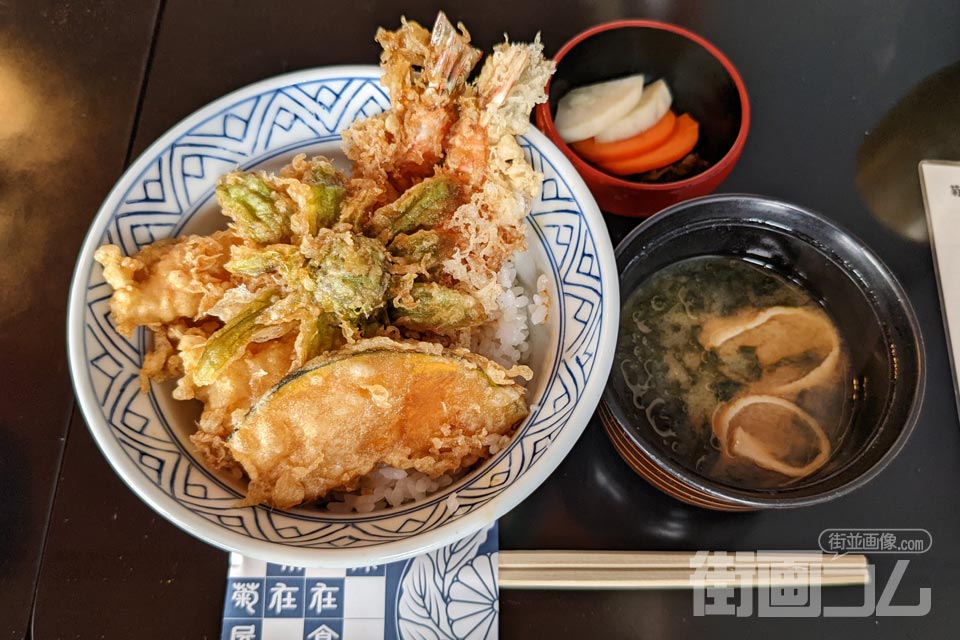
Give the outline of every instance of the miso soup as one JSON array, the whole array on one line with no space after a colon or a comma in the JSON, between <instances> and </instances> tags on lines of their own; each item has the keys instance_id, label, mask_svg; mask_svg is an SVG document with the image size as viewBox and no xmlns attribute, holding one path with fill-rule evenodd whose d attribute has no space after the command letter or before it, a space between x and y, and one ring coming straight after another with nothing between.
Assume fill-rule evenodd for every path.
<instances>
[{"instance_id":1,"label":"miso soup","mask_svg":"<svg viewBox=\"0 0 960 640\"><path fill-rule=\"evenodd\" d=\"M831 317L804 289L769 269L738 258L708 256L682 260L655 273L636 288L622 307L618 347L619 373L640 424L647 423L652 441L659 442L674 460L718 482L749 489L785 487L810 476L825 465L841 443L849 417L853 392L848 352Z\"/></svg>"}]
</instances>

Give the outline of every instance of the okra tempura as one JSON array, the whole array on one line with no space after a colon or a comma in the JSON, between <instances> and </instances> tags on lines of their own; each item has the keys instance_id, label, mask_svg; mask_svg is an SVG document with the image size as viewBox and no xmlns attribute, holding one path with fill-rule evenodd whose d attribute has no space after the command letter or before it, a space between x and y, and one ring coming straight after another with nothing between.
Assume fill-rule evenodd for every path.
<instances>
[{"instance_id":1,"label":"okra tempura","mask_svg":"<svg viewBox=\"0 0 960 640\"><path fill-rule=\"evenodd\" d=\"M391 110L353 124L344 134L344 150L354 167L348 177L325 158L297 156L277 174L237 171L221 177L214 195L227 222L227 230L159 241L126 258L117 246L105 245L95 253L114 292L110 308L117 330L128 337L141 325L153 333L153 346L142 362L141 387L148 392L151 380L176 379L175 399L199 399L204 407L192 440L209 467L246 475L252 480L249 500L283 507L323 498L330 491L353 491L362 477L381 464L436 475L458 470L488 455L490 444L506 436L527 413L523 387L515 380L532 376L527 366L502 367L468 350L478 327L497 320L503 286L498 276L506 261L524 247L523 219L542 179L526 161L514 137L526 129L531 108L544 100L543 87L553 67L542 58L540 44L500 44L472 83L466 79L482 54L469 45L469 35L439 15L432 33L406 20L397 31L378 31ZM437 390L445 387L463 392L459 400Z\"/></svg>"}]
</instances>

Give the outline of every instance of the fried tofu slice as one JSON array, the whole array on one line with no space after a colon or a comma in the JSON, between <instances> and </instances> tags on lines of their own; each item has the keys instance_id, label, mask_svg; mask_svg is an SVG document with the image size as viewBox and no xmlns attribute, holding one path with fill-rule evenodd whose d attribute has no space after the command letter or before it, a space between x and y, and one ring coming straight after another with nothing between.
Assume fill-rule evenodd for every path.
<instances>
[{"instance_id":1,"label":"fried tofu slice","mask_svg":"<svg viewBox=\"0 0 960 640\"><path fill-rule=\"evenodd\" d=\"M401 469L415 469L434 477L466 467L489 453L490 436L509 434L529 413L524 388L512 379L517 376L530 377L529 369L520 366L507 371L493 362L464 350L448 350L434 344L397 342L387 338L372 338L320 357L286 378L256 404L227 441L228 449L250 477L247 503L264 503L281 509L320 499L333 490L353 490L360 478L382 463Z\"/></svg>"}]
</instances>

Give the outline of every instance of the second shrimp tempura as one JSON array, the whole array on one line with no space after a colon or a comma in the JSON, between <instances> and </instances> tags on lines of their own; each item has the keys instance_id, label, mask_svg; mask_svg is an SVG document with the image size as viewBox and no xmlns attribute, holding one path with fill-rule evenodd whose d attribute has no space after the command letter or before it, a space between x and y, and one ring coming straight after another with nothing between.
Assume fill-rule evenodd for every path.
<instances>
[{"instance_id":1,"label":"second shrimp tempura","mask_svg":"<svg viewBox=\"0 0 960 640\"><path fill-rule=\"evenodd\" d=\"M484 63L475 82L467 79L482 54L470 45L470 36L462 24L457 31L441 12L431 33L415 22L404 21L397 31L378 30L376 38L383 48L381 63L384 70L383 80L391 99L391 110L355 123L343 133L346 154L354 163L354 185L382 194L383 202L391 200L426 178L428 192L456 192L457 205L435 229L450 239L440 255L441 272L458 281L491 312L501 291L495 280L505 258L524 248L523 219L540 189L541 177L527 162L515 137L527 131L531 109L547 99L543 89L553 70L553 63L543 58L539 37L531 44L501 43Z\"/></svg>"}]
</instances>

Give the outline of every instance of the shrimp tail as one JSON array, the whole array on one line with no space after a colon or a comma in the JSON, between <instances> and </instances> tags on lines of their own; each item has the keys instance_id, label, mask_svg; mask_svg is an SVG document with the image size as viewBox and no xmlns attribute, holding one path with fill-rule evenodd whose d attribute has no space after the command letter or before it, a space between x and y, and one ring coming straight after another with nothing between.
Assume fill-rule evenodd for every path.
<instances>
[{"instance_id":1,"label":"shrimp tail","mask_svg":"<svg viewBox=\"0 0 960 640\"><path fill-rule=\"evenodd\" d=\"M538 33L533 42L528 44L514 44L506 41L494 47L494 52L485 62L476 83L477 93L480 97L482 110L481 121L488 129L488 138L493 142L505 135L522 135L529 128L529 115L535 105L546 101L545 86L554 69L554 63L543 56L543 47Z\"/></svg>"},{"instance_id":2,"label":"shrimp tail","mask_svg":"<svg viewBox=\"0 0 960 640\"><path fill-rule=\"evenodd\" d=\"M431 35L430 46L431 59L424 66L423 74L428 87L443 90L447 95L456 93L464 86L469 75L481 57L482 52L469 44L471 39L469 33L461 22L455 28L442 11L437 15Z\"/></svg>"}]
</instances>

